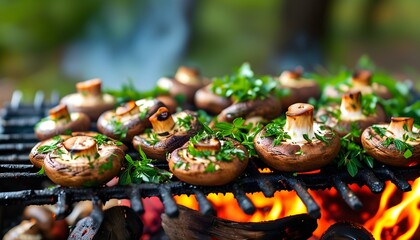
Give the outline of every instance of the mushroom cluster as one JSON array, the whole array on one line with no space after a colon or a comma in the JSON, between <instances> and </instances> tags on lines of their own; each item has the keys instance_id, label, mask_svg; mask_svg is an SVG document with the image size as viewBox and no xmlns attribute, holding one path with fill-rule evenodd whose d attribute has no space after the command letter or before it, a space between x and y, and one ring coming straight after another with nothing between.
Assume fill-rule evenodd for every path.
<instances>
[{"instance_id":1,"label":"mushroom cluster","mask_svg":"<svg viewBox=\"0 0 420 240\"><path fill-rule=\"evenodd\" d=\"M302 77L303 72L303 68L299 67L291 71L283 71L278 79L280 83L281 88L289 89L290 93L282 98L282 104L285 106L289 106L295 103L303 102L307 102L311 98L318 99L321 94L321 90L319 84L315 81L310 79L306 79Z\"/></svg>"},{"instance_id":2,"label":"mushroom cluster","mask_svg":"<svg viewBox=\"0 0 420 240\"><path fill-rule=\"evenodd\" d=\"M330 163L338 153L340 149L340 140L337 134L331 129L322 124L317 123L313 121L313 114L314 108L311 104L297 103L290 106L286 114L286 122L274 122L268 125L255 136L254 143L255 149L261 159L268 165L277 170L291 172L300 172L316 170Z\"/></svg>"},{"instance_id":3,"label":"mushroom cluster","mask_svg":"<svg viewBox=\"0 0 420 240\"><path fill-rule=\"evenodd\" d=\"M362 131L373 124L384 122L386 118L385 112L379 104L373 103L373 107L371 104L367 104L366 109L363 109L362 102L363 97L361 91L349 91L351 92L344 93L341 98L341 105L333 103L319 109L316 115L317 121L322 122L333 129L342 137L349 133L353 128L360 129ZM360 137L354 140L360 143Z\"/></svg>"},{"instance_id":4,"label":"mushroom cluster","mask_svg":"<svg viewBox=\"0 0 420 240\"><path fill-rule=\"evenodd\" d=\"M66 96L62 98L60 102L68 107L70 112L82 112L88 115L92 121L96 121L100 115L104 112L108 110L113 109L116 102L115 98L111 94L102 93L101 87L103 82L99 79L92 79L86 81L77 83L76 86L77 92Z\"/></svg>"},{"instance_id":5,"label":"mushroom cluster","mask_svg":"<svg viewBox=\"0 0 420 240\"><path fill-rule=\"evenodd\" d=\"M393 166L402 167L416 165L420 163L420 130L414 126L414 118L406 117L392 117L390 124L375 124L363 131L361 140L364 148L366 149L367 153L378 161Z\"/></svg>"},{"instance_id":6,"label":"mushroom cluster","mask_svg":"<svg viewBox=\"0 0 420 240\"><path fill-rule=\"evenodd\" d=\"M30 158L34 165L39 167L43 165L46 175L55 183L64 186L73 187L90 186L94 186L106 183L114 177L120 172L126 148L122 143L109 138L103 135L91 132L86 133L74 133L70 136L65 135L54 137L36 145L31 151Z\"/></svg>"},{"instance_id":7,"label":"mushroom cluster","mask_svg":"<svg viewBox=\"0 0 420 240\"><path fill-rule=\"evenodd\" d=\"M67 106L61 104L49 110L49 116L44 118L39 122L35 125L34 130L36 137L40 140L44 140L60 134L73 131L87 131L90 127L91 122L89 118L85 113L79 112L69 113Z\"/></svg>"},{"instance_id":8,"label":"mushroom cluster","mask_svg":"<svg viewBox=\"0 0 420 240\"><path fill-rule=\"evenodd\" d=\"M150 116L156 112L159 108L165 105L157 99L142 99L137 101L129 101L114 110L110 110L103 113L99 118L97 122L97 127L100 132L109 137L127 142L131 141L134 136L143 132L147 128L151 126L149 119Z\"/></svg>"},{"instance_id":9,"label":"mushroom cluster","mask_svg":"<svg viewBox=\"0 0 420 240\"><path fill-rule=\"evenodd\" d=\"M165 107L160 107L149 119L152 125L152 128L139 135L134 136L132 142L135 149L140 149L150 158L165 161L167 154L171 153L175 149L181 146L186 142L200 130L202 126L197 117L196 113L191 111L187 110L173 114Z\"/></svg>"},{"instance_id":10,"label":"mushroom cluster","mask_svg":"<svg viewBox=\"0 0 420 240\"><path fill-rule=\"evenodd\" d=\"M248 153L245 147L238 142L228 138L220 138L203 132L193 137L181 147L174 150L168 158L168 163L170 171L178 178L183 181L191 184L209 186L223 185L228 183L240 176L245 169L248 163Z\"/></svg>"}]
</instances>

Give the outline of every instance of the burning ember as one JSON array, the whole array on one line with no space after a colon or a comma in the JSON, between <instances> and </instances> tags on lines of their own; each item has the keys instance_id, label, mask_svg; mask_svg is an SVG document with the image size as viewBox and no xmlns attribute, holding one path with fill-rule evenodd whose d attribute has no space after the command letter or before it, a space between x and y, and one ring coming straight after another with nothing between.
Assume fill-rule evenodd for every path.
<instances>
[{"instance_id":1,"label":"burning ember","mask_svg":"<svg viewBox=\"0 0 420 240\"><path fill-rule=\"evenodd\" d=\"M420 236L420 177L412 183L412 191L404 193L398 191L395 185L390 182L386 182L386 188L382 194L373 195L367 187L351 186L353 191L355 192L365 205L358 211L351 210L344 202L335 189L321 191L309 191L317 202L322 208L321 217L318 221L318 227L313 234L313 239L319 239L324 232L333 224L338 221L350 221L362 224L365 228L371 232L376 240L387 240L396 239L400 240L409 239L418 239ZM294 191L281 191L275 193L274 198L267 198L261 193L247 194L256 207L256 212L252 215L247 215L242 211L232 193L222 194L210 194L206 197L213 205L217 213L217 217L233 221L242 222L257 222L273 220L306 212L305 206ZM175 196L175 201L179 204L195 210L199 209L198 203L193 196Z\"/></svg>"}]
</instances>

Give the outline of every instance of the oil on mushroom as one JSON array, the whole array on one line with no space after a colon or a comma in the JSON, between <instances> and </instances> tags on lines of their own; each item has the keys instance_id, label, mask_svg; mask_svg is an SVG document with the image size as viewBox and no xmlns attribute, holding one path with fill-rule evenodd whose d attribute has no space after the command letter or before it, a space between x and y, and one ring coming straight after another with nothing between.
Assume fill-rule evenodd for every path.
<instances>
[{"instance_id":1,"label":"oil on mushroom","mask_svg":"<svg viewBox=\"0 0 420 240\"><path fill-rule=\"evenodd\" d=\"M289 89L290 93L282 98L282 104L285 106L289 106L295 103L303 102L307 102L311 98L318 99L321 94L321 90L319 85L316 81L308 79L303 78L302 73L303 75L303 69L299 67L295 69L290 71L283 71L278 79L281 88Z\"/></svg>"},{"instance_id":2,"label":"oil on mushroom","mask_svg":"<svg viewBox=\"0 0 420 240\"><path fill-rule=\"evenodd\" d=\"M73 136L56 145L56 148L47 154L44 160L44 164L45 174L55 183L63 186L70 187L97 186L105 183L117 176L121 169L123 159L125 154L122 147L120 147L121 143L107 138L105 141L89 136Z\"/></svg>"},{"instance_id":3,"label":"oil on mushroom","mask_svg":"<svg viewBox=\"0 0 420 240\"><path fill-rule=\"evenodd\" d=\"M81 112L77 113L69 113L67 106L62 104L60 104L55 107L49 110L49 116L44 118L39 122L35 125L34 130L36 137L40 140L44 140L60 134L63 134L67 132L78 131L85 131L89 130L90 126L90 119L86 114Z\"/></svg>"},{"instance_id":4,"label":"oil on mushroom","mask_svg":"<svg viewBox=\"0 0 420 240\"><path fill-rule=\"evenodd\" d=\"M114 110L110 110L103 113L99 118L97 122L97 127L100 132L109 137L127 142L131 141L135 135L142 133L145 129L151 126L151 124L148 118L154 113L161 107L165 105L161 102L156 99L142 99L137 101L130 101L120 106Z\"/></svg>"},{"instance_id":5,"label":"oil on mushroom","mask_svg":"<svg viewBox=\"0 0 420 240\"><path fill-rule=\"evenodd\" d=\"M108 110L113 109L116 102L115 98L111 94L102 93L101 87L102 83L100 79L92 79L86 81L77 83L76 85L77 93L70 94L62 98L60 102L63 104L67 105L70 112L82 112L88 115L92 121L96 121L100 115L104 112Z\"/></svg>"},{"instance_id":6,"label":"oil on mushroom","mask_svg":"<svg viewBox=\"0 0 420 240\"><path fill-rule=\"evenodd\" d=\"M383 108L375 102L364 104L367 106L362 106L362 100L364 97L360 91L351 91L342 95L340 105L333 103L319 109L316 115L317 121L323 122L328 126L332 128L342 137L349 133L353 128L360 129L362 131L373 124L384 122L386 118ZM354 140L360 144L360 136Z\"/></svg>"},{"instance_id":7,"label":"oil on mushroom","mask_svg":"<svg viewBox=\"0 0 420 240\"><path fill-rule=\"evenodd\" d=\"M362 144L368 154L378 161L388 165L402 167L416 165L420 163L420 130L414 126L414 118L406 117L392 117L390 124L376 124L364 130L361 138Z\"/></svg>"},{"instance_id":8,"label":"oil on mushroom","mask_svg":"<svg viewBox=\"0 0 420 240\"><path fill-rule=\"evenodd\" d=\"M200 122L198 121L196 113L188 110L176 113L172 115L166 107L160 107L149 119L152 125L152 129L149 131L134 137L132 142L135 149L140 149L150 158L165 161L168 153L181 146L186 142L200 130L202 126Z\"/></svg>"},{"instance_id":9,"label":"oil on mushroom","mask_svg":"<svg viewBox=\"0 0 420 240\"><path fill-rule=\"evenodd\" d=\"M294 172L300 172L316 170L330 163L338 153L340 148L340 141L338 135L334 131L322 124L317 123L313 121L313 114L314 108L311 104L297 103L290 106L286 114L286 121L277 120L267 125L263 130L258 133L254 139L254 144L256 152L265 163L273 168L281 171Z\"/></svg>"},{"instance_id":10,"label":"oil on mushroom","mask_svg":"<svg viewBox=\"0 0 420 240\"><path fill-rule=\"evenodd\" d=\"M248 163L248 153L245 147L235 140L227 138L220 138L204 132L195 136L181 147L173 151L168 158L168 163L170 171L179 179L190 184L208 186L214 186L223 185L233 181L241 175L245 169Z\"/></svg>"}]
</instances>

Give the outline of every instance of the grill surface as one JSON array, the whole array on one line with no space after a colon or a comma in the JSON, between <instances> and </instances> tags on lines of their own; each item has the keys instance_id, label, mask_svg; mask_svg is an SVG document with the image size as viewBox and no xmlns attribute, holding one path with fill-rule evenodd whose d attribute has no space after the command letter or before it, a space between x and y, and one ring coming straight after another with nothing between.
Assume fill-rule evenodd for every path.
<instances>
[{"instance_id":1,"label":"grill surface","mask_svg":"<svg viewBox=\"0 0 420 240\"><path fill-rule=\"evenodd\" d=\"M58 204L58 217L63 217L66 205L79 201L96 199L104 202L111 198L130 199L134 210L140 213L143 212L142 198L156 196L160 197L167 215L175 217L178 213L178 208L172 196L183 194L194 194L200 206L200 211L206 214L214 213L214 209L205 196L210 193L223 193L232 192L237 200L240 207L246 214L251 214L255 211L255 207L245 193L262 192L267 197L272 197L276 191L285 190L292 190L296 192L306 206L309 214L316 218L320 218L320 208L309 193L308 189L318 190L320 189L335 188L344 200L351 208L356 210L362 207L362 203L347 185L355 183L361 186L367 186L374 194L384 191L385 181L391 180L401 191L410 191L411 187L408 181L413 180L420 176L420 166L405 168L393 168L377 164L374 169L362 169L355 177L351 177L346 171L339 171L332 167L327 167L316 173L294 174L275 171L268 173L260 173L258 168L268 168L257 159L251 161L244 175L236 181L228 185L217 187L204 187L191 185L174 179L170 183L162 184L138 184L127 186L88 188L66 188L57 186L50 182L46 176L37 173L38 169L34 168L28 158L29 151L38 141L33 133L34 124L42 118L50 107L56 105L57 97L49 104L44 103L43 94L38 94L33 104L23 106L20 102L21 95L15 93L10 103L0 113L0 205L31 204ZM131 148L128 153L134 159L138 159L140 155ZM157 164L159 168L167 169L167 164Z\"/></svg>"}]
</instances>

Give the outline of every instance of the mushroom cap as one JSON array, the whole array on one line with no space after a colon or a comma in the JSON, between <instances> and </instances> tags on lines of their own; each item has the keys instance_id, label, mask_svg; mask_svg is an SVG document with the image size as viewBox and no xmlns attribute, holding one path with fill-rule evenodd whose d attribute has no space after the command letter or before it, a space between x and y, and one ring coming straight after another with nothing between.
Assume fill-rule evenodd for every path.
<instances>
[{"instance_id":1,"label":"mushroom cap","mask_svg":"<svg viewBox=\"0 0 420 240\"><path fill-rule=\"evenodd\" d=\"M52 230L53 226L55 220L53 212L44 206L32 205L28 206L24 209L23 215L25 219L34 219L36 220L36 224L41 231L42 231L43 235L45 235L50 231Z\"/></svg>"},{"instance_id":2,"label":"mushroom cap","mask_svg":"<svg viewBox=\"0 0 420 240\"><path fill-rule=\"evenodd\" d=\"M208 85L198 90L197 91L195 95L194 101L197 108L202 109L210 113L214 114L218 114L224 109L228 107L232 104L232 100L228 98L216 95L211 90L211 84Z\"/></svg>"},{"instance_id":3,"label":"mushroom cap","mask_svg":"<svg viewBox=\"0 0 420 240\"><path fill-rule=\"evenodd\" d=\"M157 83L158 86L169 91L170 95L173 97L180 95L185 96L187 102L192 103L194 102L194 98L196 91L204 86L208 81L207 79L201 76L198 69L184 66L180 66L177 71L173 78L169 78L165 77L158 80Z\"/></svg>"},{"instance_id":4,"label":"mushroom cap","mask_svg":"<svg viewBox=\"0 0 420 240\"><path fill-rule=\"evenodd\" d=\"M217 161L217 165L220 167L214 172L205 172L205 165L196 161L193 162L189 161L189 170L173 167L181 162L187 162L179 155L182 155L181 152L186 150L188 146L189 142L186 143L181 147L173 151L168 159L168 163L170 171L179 179L187 183L195 185L210 186L218 186L223 185L229 183L233 181L243 173L247 166L249 160L247 151L245 147L237 141L232 139L226 138L222 140L231 141L236 149L242 150L245 154L244 159L240 160L237 156L233 156L231 162L223 161Z\"/></svg>"},{"instance_id":5,"label":"mushroom cap","mask_svg":"<svg viewBox=\"0 0 420 240\"><path fill-rule=\"evenodd\" d=\"M324 116L327 116L325 123L324 124L329 127L335 130L340 137L342 137L351 132L351 125L354 124L363 132L367 128L373 124L381 123L386 120L386 115L384 110L381 105L377 104L376 110L376 114L365 116L363 118L356 121L352 120L338 119L330 113L335 111L336 109L340 109L340 105L333 103L326 107L322 107L317 111L316 115L316 119L318 122L325 122L320 119ZM354 140L360 144L360 137Z\"/></svg>"},{"instance_id":6,"label":"mushroom cap","mask_svg":"<svg viewBox=\"0 0 420 240\"><path fill-rule=\"evenodd\" d=\"M90 129L91 123L90 118L85 113L79 112L70 113L70 120L65 119L53 120L49 117L45 118L35 125L34 131L36 136L40 140L44 140L60 134L64 134L67 130L74 131L86 131Z\"/></svg>"},{"instance_id":7,"label":"mushroom cap","mask_svg":"<svg viewBox=\"0 0 420 240\"><path fill-rule=\"evenodd\" d=\"M31 150L29 155L29 159L34 166L38 168L41 168L44 164L44 160L46 157L48 153L44 153L40 152L39 151L38 149L43 146L50 145L57 141L58 140L53 137L42 141L36 144ZM72 132L71 135L56 135L61 139L61 143L62 142L73 136L87 136L94 137L98 135L99 133L91 131L87 131L89 132ZM123 144L120 145L116 147L118 147L123 151L127 151L127 146ZM116 140L109 138L108 141L112 143L112 142L116 142Z\"/></svg>"},{"instance_id":8,"label":"mushroom cap","mask_svg":"<svg viewBox=\"0 0 420 240\"><path fill-rule=\"evenodd\" d=\"M46 175L55 183L67 187L95 186L103 184L107 182L117 175L120 172L124 155L124 151L119 147L108 142L98 145L94 138L89 136L77 136L66 139L57 150L48 154L47 155L44 161L44 167Z\"/></svg>"},{"instance_id":9,"label":"mushroom cap","mask_svg":"<svg viewBox=\"0 0 420 240\"><path fill-rule=\"evenodd\" d=\"M116 102L114 96L101 92L101 79L92 79L86 81L77 83L76 86L78 92L67 95L61 99L60 103L66 105L70 112L82 112L89 116L92 121L96 121L101 114L106 111L113 109Z\"/></svg>"},{"instance_id":10,"label":"mushroom cap","mask_svg":"<svg viewBox=\"0 0 420 240\"><path fill-rule=\"evenodd\" d=\"M178 103L175 98L169 95L160 95L155 98L164 104L163 105L167 107L171 113L175 113L178 107Z\"/></svg>"},{"instance_id":11,"label":"mushroom cap","mask_svg":"<svg viewBox=\"0 0 420 240\"><path fill-rule=\"evenodd\" d=\"M329 140L327 144L320 140L315 139L310 143L301 144L295 143L282 142L278 145L274 146L273 143L274 137L264 137L266 130L264 129L258 133L254 139L254 146L257 153L260 156L261 160L271 167L279 171L294 172L301 172L317 170L330 163L331 163L338 153L340 149L340 138L330 129L326 127L325 137ZM297 153L302 152L302 155Z\"/></svg>"},{"instance_id":12,"label":"mushroom cap","mask_svg":"<svg viewBox=\"0 0 420 240\"><path fill-rule=\"evenodd\" d=\"M41 168L44 164L44 160L46 156L49 153L45 153L39 152L39 150L38 149L43 146L50 145L57 141L57 139L51 138L49 138L38 143L32 148L29 155L29 159L34 166L38 168ZM71 137L70 135L59 135L58 137L63 141Z\"/></svg>"},{"instance_id":13,"label":"mushroom cap","mask_svg":"<svg viewBox=\"0 0 420 240\"><path fill-rule=\"evenodd\" d=\"M371 156L378 161L385 164L398 167L404 167L416 165L420 163L420 140L419 129L413 127L413 133L416 133L415 141L406 142L413 146L412 156L408 158L404 158L404 152L400 152L396 147L394 143L391 143L387 148L383 144L387 136L381 137L375 132L372 127L365 128L361 136L362 147L366 150L367 154ZM387 128L389 124L377 124L374 126Z\"/></svg>"},{"instance_id":14,"label":"mushroom cap","mask_svg":"<svg viewBox=\"0 0 420 240\"><path fill-rule=\"evenodd\" d=\"M133 108L131 112L130 110L123 114L119 115L115 112L118 110L110 110L103 113L99 118L97 122L97 127L99 132L114 139L119 139L122 137L120 135L115 133L116 132L115 125L112 124L112 121L117 121L121 123L120 129L127 129L127 132L125 138L120 140L127 142L131 141L134 136L143 132L147 128L151 126L150 122L148 118L161 107L165 105L157 99L144 99L136 101L137 107Z\"/></svg>"},{"instance_id":15,"label":"mushroom cap","mask_svg":"<svg viewBox=\"0 0 420 240\"><path fill-rule=\"evenodd\" d=\"M172 115L176 124L177 121L176 119L188 115L192 116L191 125L190 129L187 131L183 128L178 127L175 123L175 126L169 134L165 136L158 136L159 140L156 144L152 144L148 141L148 137L146 133L140 135L134 136L132 143L135 149L141 149L148 157L152 159L156 159L161 161L165 161L167 154L180 147L199 131L202 127L201 123L198 120L196 113L188 110L183 111Z\"/></svg>"},{"instance_id":16,"label":"mushroom cap","mask_svg":"<svg viewBox=\"0 0 420 240\"><path fill-rule=\"evenodd\" d=\"M299 75L293 71L292 72L288 71L284 71L279 78L281 88L289 89L290 93L289 95L282 97L282 106L289 106L295 103L306 103L311 98L318 99L321 94L321 90L319 85L316 81L309 79L302 78L300 73Z\"/></svg>"},{"instance_id":17,"label":"mushroom cap","mask_svg":"<svg viewBox=\"0 0 420 240\"><path fill-rule=\"evenodd\" d=\"M277 98L273 96L263 99L256 99L248 101L235 103L224 109L218 114L217 119L220 122L232 122L236 118L241 117L246 119L252 117L259 116L264 117L264 119L270 120L280 116L281 112L282 112L281 101Z\"/></svg>"}]
</instances>

